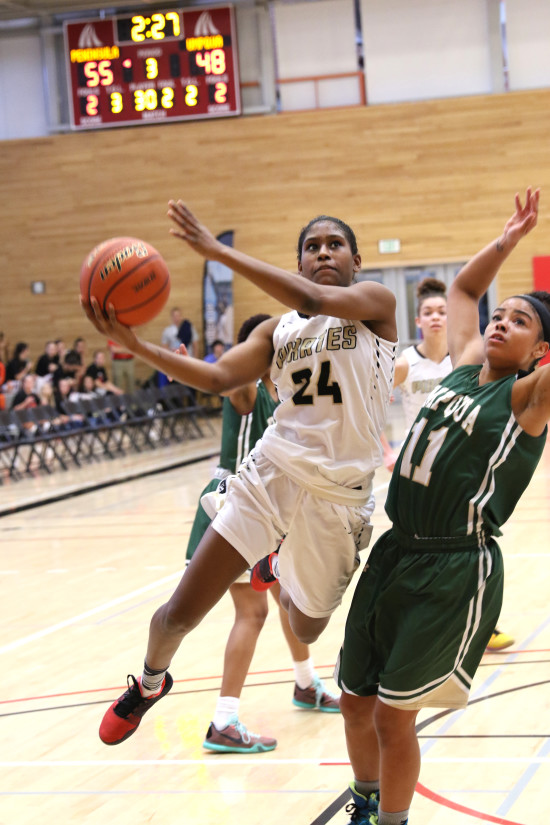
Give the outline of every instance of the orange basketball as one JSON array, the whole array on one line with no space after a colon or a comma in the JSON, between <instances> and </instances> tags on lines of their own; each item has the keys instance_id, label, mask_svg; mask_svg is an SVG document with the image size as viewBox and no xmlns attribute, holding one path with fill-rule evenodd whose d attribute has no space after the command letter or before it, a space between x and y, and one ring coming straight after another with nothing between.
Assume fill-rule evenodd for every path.
<instances>
[{"instance_id":1,"label":"orange basketball","mask_svg":"<svg viewBox=\"0 0 550 825\"><path fill-rule=\"evenodd\" d=\"M93 296L97 299L101 308L105 312L108 305L113 303L118 321L127 326L137 326L147 323L157 316L168 300L170 289L170 275L166 264L159 252L149 244L139 239L130 237L117 237L105 241L94 247L84 260L81 268L80 281L80 290L82 298L88 303Z\"/></svg>"}]
</instances>

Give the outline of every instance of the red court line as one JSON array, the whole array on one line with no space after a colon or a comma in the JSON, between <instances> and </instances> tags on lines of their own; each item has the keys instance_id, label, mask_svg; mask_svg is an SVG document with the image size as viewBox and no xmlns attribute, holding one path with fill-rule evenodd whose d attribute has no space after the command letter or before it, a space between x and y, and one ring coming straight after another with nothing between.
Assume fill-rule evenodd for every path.
<instances>
[{"instance_id":1,"label":"red court line","mask_svg":"<svg viewBox=\"0 0 550 825\"><path fill-rule=\"evenodd\" d=\"M416 792L417 792L428 799L453 810L463 813L486 822L497 823L497 825L522 825L522 823L505 819L487 814L453 802L442 796L432 791L420 783L417 783Z\"/></svg>"},{"instance_id":2,"label":"red court line","mask_svg":"<svg viewBox=\"0 0 550 825\"><path fill-rule=\"evenodd\" d=\"M14 703L81 695L112 691L117 691L125 689L125 685L109 687L67 692L63 692L43 695L0 700L0 705ZM514 650L509 648L499 651L492 651L486 655L495 655L500 656L518 654L549 653L550 649L528 649ZM213 675L209 676L195 677L187 679L174 680L174 684L179 684L212 680L217 679L221 679L223 675ZM280 668L278 669L249 672L248 676L272 675L279 673L293 672L293 668ZM316 665L317 668L322 669L329 668L334 670L334 664L327 665Z\"/></svg>"},{"instance_id":3,"label":"red court line","mask_svg":"<svg viewBox=\"0 0 550 825\"><path fill-rule=\"evenodd\" d=\"M0 700L0 705L6 704L65 697L111 691L120 691L125 689L128 685L119 685L119 686L100 688L96 688L85 690L58 693L43 695ZM222 674L209 676L193 677L185 679L174 680L174 685L178 684L205 681L209 680L222 679ZM294 673L293 668L278 668L280 669L249 672L248 677L263 675L270 675L290 672ZM320 669L329 668L334 669L334 664L329 665L316 665L316 669Z\"/></svg>"}]
</instances>

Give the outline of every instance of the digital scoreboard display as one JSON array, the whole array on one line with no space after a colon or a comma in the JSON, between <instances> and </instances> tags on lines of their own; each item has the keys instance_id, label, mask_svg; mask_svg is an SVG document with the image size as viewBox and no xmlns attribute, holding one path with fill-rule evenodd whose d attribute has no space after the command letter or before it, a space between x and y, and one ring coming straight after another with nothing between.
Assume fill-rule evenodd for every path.
<instances>
[{"instance_id":1,"label":"digital scoreboard display","mask_svg":"<svg viewBox=\"0 0 550 825\"><path fill-rule=\"evenodd\" d=\"M237 115L241 113L238 61L233 7L221 6L202 9L193 8L164 10L75 22L65 22L64 27L72 129L87 129Z\"/></svg>"}]
</instances>

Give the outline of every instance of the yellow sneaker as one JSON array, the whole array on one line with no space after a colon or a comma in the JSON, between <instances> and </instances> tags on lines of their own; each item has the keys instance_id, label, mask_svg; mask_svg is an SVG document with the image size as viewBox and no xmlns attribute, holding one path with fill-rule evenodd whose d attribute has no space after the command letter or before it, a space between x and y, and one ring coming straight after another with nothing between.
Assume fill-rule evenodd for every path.
<instances>
[{"instance_id":1,"label":"yellow sneaker","mask_svg":"<svg viewBox=\"0 0 550 825\"><path fill-rule=\"evenodd\" d=\"M507 634L495 629L487 646L487 651L497 651L502 650L514 644L515 640L514 638Z\"/></svg>"}]
</instances>

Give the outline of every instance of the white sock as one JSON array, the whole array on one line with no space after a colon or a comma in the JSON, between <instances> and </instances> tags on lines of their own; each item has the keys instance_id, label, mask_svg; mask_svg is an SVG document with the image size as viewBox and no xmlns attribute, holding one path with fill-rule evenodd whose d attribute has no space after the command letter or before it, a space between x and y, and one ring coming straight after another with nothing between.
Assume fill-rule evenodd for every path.
<instances>
[{"instance_id":1,"label":"white sock","mask_svg":"<svg viewBox=\"0 0 550 825\"><path fill-rule=\"evenodd\" d=\"M148 667L147 663L145 661L140 686L142 696L146 698L158 693L160 690L167 670L154 670Z\"/></svg>"},{"instance_id":2,"label":"white sock","mask_svg":"<svg viewBox=\"0 0 550 825\"><path fill-rule=\"evenodd\" d=\"M217 701L215 713L212 720L215 727L219 731L226 727L229 721L233 717L238 716L240 698L228 696L219 696Z\"/></svg>"},{"instance_id":3,"label":"white sock","mask_svg":"<svg viewBox=\"0 0 550 825\"><path fill-rule=\"evenodd\" d=\"M392 813L384 812L379 807L378 816L378 821L379 825L403 825L407 822L409 811L408 809L404 811Z\"/></svg>"},{"instance_id":4,"label":"white sock","mask_svg":"<svg viewBox=\"0 0 550 825\"><path fill-rule=\"evenodd\" d=\"M295 681L298 686L302 690L312 685L315 675L313 660L311 656L308 659L300 662L294 662Z\"/></svg>"}]
</instances>

